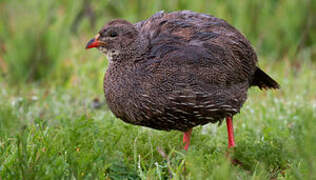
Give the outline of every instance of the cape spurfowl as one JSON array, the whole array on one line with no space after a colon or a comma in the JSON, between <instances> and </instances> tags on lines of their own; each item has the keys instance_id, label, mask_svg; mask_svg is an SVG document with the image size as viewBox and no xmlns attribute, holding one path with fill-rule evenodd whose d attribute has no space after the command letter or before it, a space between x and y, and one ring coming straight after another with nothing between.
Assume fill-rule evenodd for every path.
<instances>
[{"instance_id":1,"label":"cape spurfowl","mask_svg":"<svg viewBox=\"0 0 316 180\"><path fill-rule=\"evenodd\" d=\"M271 78L257 66L257 56L249 42L240 32L223 20L210 15L186 11L167 13L159 12L146 20L133 24L125 20L120 19L111 21L104 26L95 37L88 42L86 49L95 47L107 56L109 63L104 80L104 90L107 104L115 116L128 123L144 126L160 130L178 130L184 132L183 141L185 145L183 149L188 150L192 128L196 126L211 123L221 122L225 117L227 126L229 147L235 146L233 131L232 117L239 112L247 97L247 90L252 86L257 86L261 89L279 88L278 83Z\"/></svg>"}]
</instances>

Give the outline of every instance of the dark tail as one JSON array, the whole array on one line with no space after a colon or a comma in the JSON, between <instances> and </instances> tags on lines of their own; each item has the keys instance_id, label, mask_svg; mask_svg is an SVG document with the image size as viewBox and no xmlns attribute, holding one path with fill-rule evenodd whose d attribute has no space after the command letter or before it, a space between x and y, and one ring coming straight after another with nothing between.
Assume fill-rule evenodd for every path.
<instances>
[{"instance_id":1,"label":"dark tail","mask_svg":"<svg viewBox=\"0 0 316 180\"><path fill-rule=\"evenodd\" d=\"M280 88L279 84L263 71L259 68L257 66L256 72L255 70L254 78L251 84L251 86L257 86L261 89L268 89L270 88L274 89L278 89Z\"/></svg>"}]
</instances>

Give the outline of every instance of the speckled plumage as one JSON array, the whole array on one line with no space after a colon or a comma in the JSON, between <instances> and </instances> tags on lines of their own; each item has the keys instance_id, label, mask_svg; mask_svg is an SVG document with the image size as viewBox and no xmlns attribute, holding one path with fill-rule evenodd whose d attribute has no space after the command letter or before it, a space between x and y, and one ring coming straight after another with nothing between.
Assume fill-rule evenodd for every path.
<instances>
[{"instance_id":1,"label":"speckled plumage","mask_svg":"<svg viewBox=\"0 0 316 180\"><path fill-rule=\"evenodd\" d=\"M112 112L119 118L128 123L164 130L175 130L186 131L195 126L219 122L228 116L232 116L239 112L247 97L247 91L250 86L255 85L261 88L278 88L278 84L257 67L257 56L247 39L237 30L223 20L204 14L196 13L189 11L181 11L168 13L159 12L146 20L133 24L123 20L115 20L110 22L99 32L106 45L99 47L101 51L109 55L111 60L104 79L104 90L107 103ZM118 37L108 38L112 32L118 33Z\"/></svg>"}]
</instances>

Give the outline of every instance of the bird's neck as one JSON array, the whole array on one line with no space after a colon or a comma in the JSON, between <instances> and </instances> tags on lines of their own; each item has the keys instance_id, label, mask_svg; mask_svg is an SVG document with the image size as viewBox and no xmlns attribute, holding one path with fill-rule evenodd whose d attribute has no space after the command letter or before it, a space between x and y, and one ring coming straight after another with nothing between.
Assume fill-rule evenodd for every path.
<instances>
[{"instance_id":1,"label":"bird's neck","mask_svg":"<svg viewBox=\"0 0 316 180\"><path fill-rule=\"evenodd\" d=\"M139 60L140 58L144 58L142 56L147 52L148 48L148 40L142 37L139 37L127 47L125 49L118 53L116 53L110 57L111 62L118 63L134 63L132 62ZM109 60L109 57L108 58Z\"/></svg>"}]
</instances>

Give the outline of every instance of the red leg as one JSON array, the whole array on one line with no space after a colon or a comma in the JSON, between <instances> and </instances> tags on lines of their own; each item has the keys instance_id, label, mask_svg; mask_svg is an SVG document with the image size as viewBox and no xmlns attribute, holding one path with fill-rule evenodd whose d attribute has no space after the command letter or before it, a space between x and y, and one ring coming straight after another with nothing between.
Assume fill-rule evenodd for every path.
<instances>
[{"instance_id":1,"label":"red leg","mask_svg":"<svg viewBox=\"0 0 316 180\"><path fill-rule=\"evenodd\" d=\"M187 152L190 142L191 135L192 131L192 128L190 129L186 132L184 132L183 139L183 143L185 144L184 148Z\"/></svg>"},{"instance_id":2,"label":"red leg","mask_svg":"<svg viewBox=\"0 0 316 180\"><path fill-rule=\"evenodd\" d=\"M226 117L226 122L228 134L228 148L234 147L235 145L234 137L234 133L233 124L232 117L228 117L230 116Z\"/></svg>"}]
</instances>

